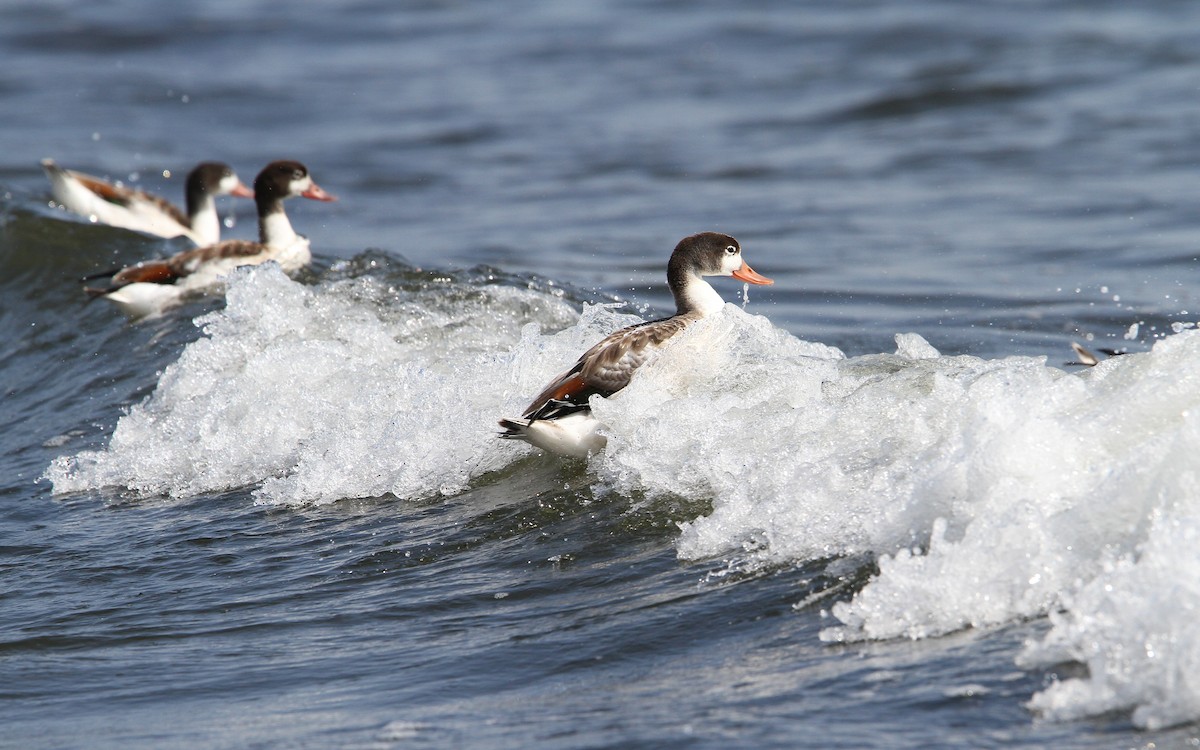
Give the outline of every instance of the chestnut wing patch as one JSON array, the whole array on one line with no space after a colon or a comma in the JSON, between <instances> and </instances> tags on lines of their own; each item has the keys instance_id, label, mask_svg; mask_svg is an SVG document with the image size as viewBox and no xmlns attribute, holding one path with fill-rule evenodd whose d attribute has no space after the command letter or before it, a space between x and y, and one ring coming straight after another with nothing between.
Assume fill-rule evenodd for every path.
<instances>
[{"instance_id":1,"label":"chestnut wing patch","mask_svg":"<svg viewBox=\"0 0 1200 750\"><path fill-rule=\"evenodd\" d=\"M91 298L106 295L130 284L139 283L173 284L179 277L171 267L169 260L153 260L141 262L135 265L114 271L97 274L85 278L86 281L108 277L110 282L105 286L101 287L84 286L84 290Z\"/></svg>"},{"instance_id":2,"label":"chestnut wing patch","mask_svg":"<svg viewBox=\"0 0 1200 750\"><path fill-rule=\"evenodd\" d=\"M91 192L106 201L124 207L128 207L136 197L137 191L116 185L83 173L68 171L68 174L74 178Z\"/></svg>"},{"instance_id":3,"label":"chestnut wing patch","mask_svg":"<svg viewBox=\"0 0 1200 750\"><path fill-rule=\"evenodd\" d=\"M588 400L597 390L589 385L579 373L579 363L575 367L558 377L532 401L523 414L524 418L531 420L556 418L586 408Z\"/></svg>"},{"instance_id":4,"label":"chestnut wing patch","mask_svg":"<svg viewBox=\"0 0 1200 750\"><path fill-rule=\"evenodd\" d=\"M261 243L243 240L231 240L182 252L163 260L145 261L116 271L93 275L84 280L110 277L110 283L102 288L85 287L85 291L92 296L102 296L133 283L171 284L195 272L205 263L226 259L250 258L262 254L265 248Z\"/></svg>"},{"instance_id":5,"label":"chestnut wing patch","mask_svg":"<svg viewBox=\"0 0 1200 750\"><path fill-rule=\"evenodd\" d=\"M175 221L185 227L191 227L191 222L189 217L180 209L172 203L160 196L138 191L136 194L136 200L143 202L151 207L168 216Z\"/></svg>"},{"instance_id":6,"label":"chestnut wing patch","mask_svg":"<svg viewBox=\"0 0 1200 750\"><path fill-rule=\"evenodd\" d=\"M171 267L168 261L145 261L123 269L112 277L115 285L122 286L133 283L151 283L166 284L173 283L178 277Z\"/></svg>"},{"instance_id":7,"label":"chestnut wing patch","mask_svg":"<svg viewBox=\"0 0 1200 750\"><path fill-rule=\"evenodd\" d=\"M116 185L83 173L71 172L69 173L90 191L107 202L129 209L134 212L150 210L165 214L183 226L190 227L190 221L186 214L175 205L163 198L146 192Z\"/></svg>"},{"instance_id":8,"label":"chestnut wing patch","mask_svg":"<svg viewBox=\"0 0 1200 750\"><path fill-rule=\"evenodd\" d=\"M588 399L593 395L610 396L628 385L636 369L642 365L656 349L694 320L691 316L678 316L633 326L613 333L585 352L572 368L559 376L537 396L525 411L524 417L531 420L556 418L587 408Z\"/></svg>"},{"instance_id":9,"label":"chestnut wing patch","mask_svg":"<svg viewBox=\"0 0 1200 750\"><path fill-rule=\"evenodd\" d=\"M216 244L179 253L167 260L180 278L195 272L202 264L217 260L245 258L261 254L265 248L261 243L247 240L227 240Z\"/></svg>"}]
</instances>

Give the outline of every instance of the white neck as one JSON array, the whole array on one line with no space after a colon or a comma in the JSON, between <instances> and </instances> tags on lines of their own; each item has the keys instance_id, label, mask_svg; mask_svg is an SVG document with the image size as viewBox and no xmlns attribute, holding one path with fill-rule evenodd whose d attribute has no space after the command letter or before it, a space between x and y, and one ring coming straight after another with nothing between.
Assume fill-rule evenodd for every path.
<instances>
[{"instance_id":1,"label":"white neck","mask_svg":"<svg viewBox=\"0 0 1200 750\"><path fill-rule=\"evenodd\" d=\"M199 244L203 246L217 243L220 238L220 222L214 200L210 197L206 196L189 218L190 227Z\"/></svg>"},{"instance_id":2,"label":"white neck","mask_svg":"<svg viewBox=\"0 0 1200 750\"><path fill-rule=\"evenodd\" d=\"M287 247L296 242L298 236L292 227L285 213L281 210L272 212L260 218L260 240L267 245L280 248Z\"/></svg>"},{"instance_id":3,"label":"white neck","mask_svg":"<svg viewBox=\"0 0 1200 750\"><path fill-rule=\"evenodd\" d=\"M710 315L722 309L725 303L719 293L706 281L700 275L688 275L681 291L681 300L688 309L680 309L679 312L695 312L703 316Z\"/></svg>"}]
</instances>

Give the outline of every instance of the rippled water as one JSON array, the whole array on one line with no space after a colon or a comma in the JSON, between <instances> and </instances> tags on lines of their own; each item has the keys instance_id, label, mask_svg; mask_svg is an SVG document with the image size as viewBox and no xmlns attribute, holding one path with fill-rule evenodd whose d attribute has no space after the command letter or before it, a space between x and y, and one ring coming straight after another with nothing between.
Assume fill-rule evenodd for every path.
<instances>
[{"instance_id":1,"label":"rippled water","mask_svg":"<svg viewBox=\"0 0 1200 750\"><path fill-rule=\"evenodd\" d=\"M1197 570L1200 335L1195 330L1198 8L1186 3L875 3L812 5L619 2L493 5L356 3L89 4L70 1L10 4L1 27L0 318L0 499L0 747L1194 747L1200 710ZM294 225L313 239L315 267L291 280L272 266L235 273L225 298L198 299L153 320L131 321L79 292L78 277L186 246L95 225L51 207L40 157L181 198L183 174L198 160L225 159L248 181L271 158L301 159L338 204L288 203ZM492 435L550 377L608 330L670 311L662 269L678 238L707 228L733 233L772 288L714 282L732 306L687 333L618 397L596 405L610 444L588 462L559 461ZM1072 340L1132 351L1087 371L1067 365ZM223 199L228 236L254 236L253 207Z\"/></svg>"}]
</instances>

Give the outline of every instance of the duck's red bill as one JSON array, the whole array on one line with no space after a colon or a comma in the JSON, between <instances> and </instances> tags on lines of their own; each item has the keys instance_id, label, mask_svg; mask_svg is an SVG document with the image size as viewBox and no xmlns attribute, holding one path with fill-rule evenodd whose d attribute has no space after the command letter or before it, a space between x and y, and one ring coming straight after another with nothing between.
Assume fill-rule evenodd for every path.
<instances>
[{"instance_id":1,"label":"duck's red bill","mask_svg":"<svg viewBox=\"0 0 1200 750\"><path fill-rule=\"evenodd\" d=\"M300 194L302 197L315 200L328 202L338 200L335 196L325 191L315 183L312 183L311 187Z\"/></svg>"},{"instance_id":2,"label":"duck's red bill","mask_svg":"<svg viewBox=\"0 0 1200 750\"><path fill-rule=\"evenodd\" d=\"M766 277L754 271L744 260L742 266L737 270L733 272L732 276L737 279L747 283L759 285L770 285L774 283L772 279Z\"/></svg>"}]
</instances>

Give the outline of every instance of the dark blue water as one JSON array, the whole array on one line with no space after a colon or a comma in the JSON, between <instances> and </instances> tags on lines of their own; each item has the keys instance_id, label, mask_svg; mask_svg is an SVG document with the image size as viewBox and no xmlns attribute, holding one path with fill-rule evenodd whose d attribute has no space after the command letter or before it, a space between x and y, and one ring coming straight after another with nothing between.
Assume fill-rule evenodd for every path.
<instances>
[{"instance_id":1,"label":"dark blue water","mask_svg":"<svg viewBox=\"0 0 1200 750\"><path fill-rule=\"evenodd\" d=\"M812 514L813 535L765 519L842 485L783 481L799 442L787 438L723 474L750 486L746 499L687 472L641 465L619 450L585 465L491 443L492 424L533 392L515 371L540 346L563 368L582 343L541 337L572 328L584 303L623 302L614 310L646 317L669 311L664 260L682 235L710 229L733 233L774 287L752 289L746 310L790 335L856 356L895 351L894 333L916 331L941 352L946 378L966 360L1045 355L1053 367L1071 359L1071 340L1143 351L1195 316L1200 7L1187 3L745 3L107 3L9 2L0 29L0 457L0 746L25 748L826 747L1193 747L1199 712L1151 721L1134 709L1191 690L1129 665L1128 691L1110 707L1082 698L1050 716L1029 702L1056 680L1087 675L1088 658L1020 661L1104 566L1156 539L1155 512L1139 506L1118 542L1086 537L1098 552L1046 598L952 618L979 571L939 571L946 606L927 606L933 626L836 643L834 604L853 602L878 572L877 558L929 543L934 516L950 517L952 539L974 539L960 507L977 495L944 496L920 484L901 505L918 508L887 538L836 532L891 511L869 503L936 458L906 445L913 429L878 426L892 458L855 466L864 490ZM196 300L157 319L130 323L100 301L85 304L78 277L187 246L96 225L51 207L41 157L181 199L183 174L198 160L224 159L247 181L272 158L301 159L338 204L288 203L292 223L312 239L316 262L295 284L268 272L238 280L239 298ZM1166 497L1196 467L1185 458L1156 469L1138 498ZM255 235L252 205L222 200L230 237ZM1136 473L1116 449L1079 470L1117 481ZM737 501L764 513L761 532L746 534L720 514ZM1074 490L1031 483L1012 491L1041 509ZM986 570L1014 556L1001 536L976 546ZM738 430L736 408L713 426L751 444L769 423ZM1183 635L1166 659L1187 665L1197 652ZM1095 640L1140 643L1143 634L1119 626ZM700 469L726 460L697 441ZM993 397L977 391L966 400L986 413ZM950 440L960 432L947 420L929 428ZM986 447L958 462L983 466Z\"/></svg>"}]
</instances>

